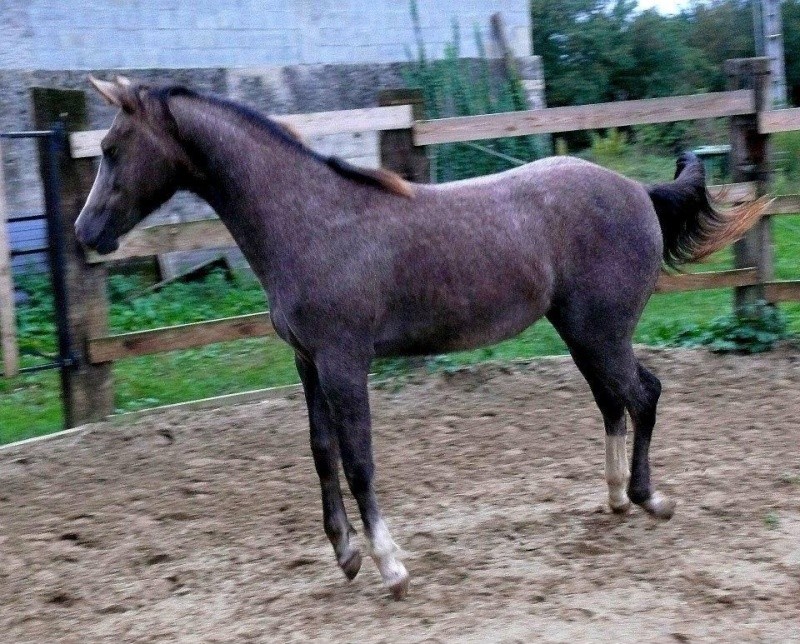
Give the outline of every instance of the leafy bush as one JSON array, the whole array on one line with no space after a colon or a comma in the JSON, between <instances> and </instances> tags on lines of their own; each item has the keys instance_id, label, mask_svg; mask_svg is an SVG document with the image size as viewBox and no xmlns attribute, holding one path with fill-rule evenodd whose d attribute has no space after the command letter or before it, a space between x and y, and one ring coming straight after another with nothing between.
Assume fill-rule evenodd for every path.
<instances>
[{"instance_id":1,"label":"leafy bush","mask_svg":"<svg viewBox=\"0 0 800 644\"><path fill-rule=\"evenodd\" d=\"M628 143L626 134L617 128L610 128L604 136L596 132L591 132L591 154L594 159L602 164L605 160L622 157L628 150Z\"/></svg>"},{"instance_id":2,"label":"leafy bush","mask_svg":"<svg viewBox=\"0 0 800 644\"><path fill-rule=\"evenodd\" d=\"M762 301L739 312L733 312L715 319L706 326L693 325L678 331L668 343L674 346L707 346L712 352L725 353L741 353L752 354L771 350L777 342L789 337L785 315L777 308Z\"/></svg>"},{"instance_id":3,"label":"leafy bush","mask_svg":"<svg viewBox=\"0 0 800 644\"><path fill-rule=\"evenodd\" d=\"M637 146L649 151L676 153L682 151L687 145L689 137L690 127L687 121L659 124L650 124L635 126L632 129Z\"/></svg>"},{"instance_id":4,"label":"leafy bush","mask_svg":"<svg viewBox=\"0 0 800 644\"><path fill-rule=\"evenodd\" d=\"M56 350L55 320L53 296L48 275L43 274L29 273L20 277L18 286L27 296L27 301L16 309L18 335L20 352L24 355L51 354Z\"/></svg>"}]
</instances>

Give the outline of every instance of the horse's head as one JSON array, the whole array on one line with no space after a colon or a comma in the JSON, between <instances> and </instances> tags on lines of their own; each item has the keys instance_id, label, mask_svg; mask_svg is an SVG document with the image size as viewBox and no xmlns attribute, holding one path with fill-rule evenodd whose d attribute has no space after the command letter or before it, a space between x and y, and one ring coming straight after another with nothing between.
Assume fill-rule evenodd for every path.
<instances>
[{"instance_id":1,"label":"horse's head","mask_svg":"<svg viewBox=\"0 0 800 644\"><path fill-rule=\"evenodd\" d=\"M169 199L179 189L185 187L190 172L188 158L176 137L176 127L164 98L148 87L119 78L114 82L100 80L90 77L90 82L106 101L120 109L110 129L101 142L102 156L98 173L88 198L76 222L76 235L81 243L103 254L112 252L118 248L120 237L129 231L140 221Z\"/></svg>"}]
</instances>

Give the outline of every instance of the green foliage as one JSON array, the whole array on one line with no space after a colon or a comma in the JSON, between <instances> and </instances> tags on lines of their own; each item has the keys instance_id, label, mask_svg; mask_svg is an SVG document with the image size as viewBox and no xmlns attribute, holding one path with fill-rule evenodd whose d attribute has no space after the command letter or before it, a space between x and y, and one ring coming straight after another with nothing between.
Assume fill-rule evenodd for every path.
<instances>
[{"instance_id":1,"label":"green foliage","mask_svg":"<svg viewBox=\"0 0 800 644\"><path fill-rule=\"evenodd\" d=\"M416 58L403 73L407 86L421 88L424 94L426 117L433 119L454 116L464 116L520 110L525 108L524 92L519 78L509 78L500 61L491 61L487 58L483 41L478 28L473 29L479 57L476 61L461 59L461 33L459 24L453 20L451 41L445 45L444 56L441 60L429 60L420 25L416 0L411 0L411 14L416 40ZM504 170L545 155L546 147L538 137L514 137L482 142L479 147L472 144L450 144L435 146L434 172L436 181L441 182L483 175Z\"/></svg>"},{"instance_id":2,"label":"green foliage","mask_svg":"<svg viewBox=\"0 0 800 644\"><path fill-rule=\"evenodd\" d=\"M788 337L786 316L776 307L761 302L738 312L733 312L712 320L708 325L690 325L677 332L669 342L674 346L704 346L716 353L758 353L770 350L774 347L775 343Z\"/></svg>"},{"instance_id":3,"label":"green foliage","mask_svg":"<svg viewBox=\"0 0 800 644\"><path fill-rule=\"evenodd\" d=\"M726 59L753 55L752 21L749 2L738 0L718 0L708 3L698 3L677 16L663 16L654 10L639 12L635 1L629 0L531 0L531 15L534 53L542 56L547 82L547 101L550 106L584 104L722 90L726 84L722 64Z\"/></svg>"},{"instance_id":4,"label":"green foliage","mask_svg":"<svg viewBox=\"0 0 800 644\"><path fill-rule=\"evenodd\" d=\"M24 305L17 307L17 325L20 351L22 355L53 354L56 349L56 341L54 329L55 323L53 297L48 275L39 274L25 274L19 281L19 286L28 295L28 300Z\"/></svg>"},{"instance_id":5,"label":"green foliage","mask_svg":"<svg viewBox=\"0 0 800 644\"><path fill-rule=\"evenodd\" d=\"M611 128L604 137L596 132L591 132L591 155L599 164L607 164L608 160L617 159L624 156L628 150L628 143L626 134L622 131L616 128Z\"/></svg>"},{"instance_id":6,"label":"green foliage","mask_svg":"<svg viewBox=\"0 0 800 644\"><path fill-rule=\"evenodd\" d=\"M214 318L241 315L266 309L266 301L263 291L257 281L249 275L236 273L230 281L224 271L214 271L204 280L186 283L178 282L168 285L159 291L136 297L132 296L142 291L142 284L135 278L114 275L109 281L110 311L110 325L113 331L120 332L195 322Z\"/></svg>"},{"instance_id":7,"label":"green foliage","mask_svg":"<svg viewBox=\"0 0 800 644\"><path fill-rule=\"evenodd\" d=\"M616 155L607 155L601 159L595 157L591 149L582 152L577 155L599 163L608 168L624 175L646 183L660 182L669 179L673 175L675 167L675 158L650 154L645 153L632 144L627 144L623 152ZM621 147L617 146L618 152Z\"/></svg>"},{"instance_id":8,"label":"green foliage","mask_svg":"<svg viewBox=\"0 0 800 644\"><path fill-rule=\"evenodd\" d=\"M686 120L681 122L662 124L653 124L634 126L633 130L636 143L642 149L654 151L668 151L675 153L686 148L690 134L690 124Z\"/></svg>"},{"instance_id":9,"label":"green foliage","mask_svg":"<svg viewBox=\"0 0 800 644\"><path fill-rule=\"evenodd\" d=\"M777 194L795 193L800 192L800 130L790 132L783 132L772 135L771 142L774 162L773 166L774 170L772 191Z\"/></svg>"}]
</instances>

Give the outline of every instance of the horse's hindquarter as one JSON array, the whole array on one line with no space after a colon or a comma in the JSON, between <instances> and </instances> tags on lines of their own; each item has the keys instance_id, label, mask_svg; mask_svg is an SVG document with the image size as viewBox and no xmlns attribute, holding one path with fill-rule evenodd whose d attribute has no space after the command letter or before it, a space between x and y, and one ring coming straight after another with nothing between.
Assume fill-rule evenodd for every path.
<instances>
[{"instance_id":1,"label":"horse's hindquarter","mask_svg":"<svg viewBox=\"0 0 800 644\"><path fill-rule=\"evenodd\" d=\"M556 278L554 295L558 299L574 299L582 293L596 300L605 300L615 305L627 302L635 308L643 305L654 287L662 262L662 232L652 203L643 185L597 165L578 160L560 166L545 167L542 178L557 194L547 211L547 229L551 239L553 266Z\"/></svg>"}]
</instances>

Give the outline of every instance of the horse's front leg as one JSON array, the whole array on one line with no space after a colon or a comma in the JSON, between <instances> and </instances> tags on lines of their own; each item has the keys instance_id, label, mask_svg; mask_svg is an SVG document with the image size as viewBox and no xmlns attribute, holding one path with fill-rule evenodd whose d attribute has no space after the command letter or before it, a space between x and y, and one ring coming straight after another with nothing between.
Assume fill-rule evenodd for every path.
<instances>
[{"instance_id":1,"label":"horse's front leg","mask_svg":"<svg viewBox=\"0 0 800 644\"><path fill-rule=\"evenodd\" d=\"M384 583L398 600L406 596L409 580L409 576L403 564L396 556L398 549L391 536L379 508L374 488L374 467L371 438L371 424L368 394L367 377L370 362L368 358L357 359L339 352L329 352L316 360L320 383L330 409L332 419L336 427L343 468L351 490L357 502L371 550L371 554L380 572Z\"/></svg>"},{"instance_id":2,"label":"horse's front leg","mask_svg":"<svg viewBox=\"0 0 800 644\"><path fill-rule=\"evenodd\" d=\"M339 457L336 430L331 425L328 406L319 384L318 374L313 364L296 355L295 362L303 384L309 415L311 448L316 470L319 477L322 497L324 529L333 547L339 565L348 579L352 580L359 572L362 560L360 550L352 544L350 538L355 532L348 520L343 502L338 473Z\"/></svg>"}]
</instances>

